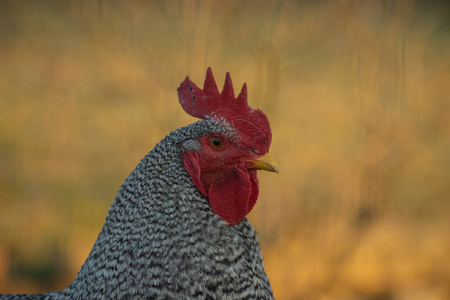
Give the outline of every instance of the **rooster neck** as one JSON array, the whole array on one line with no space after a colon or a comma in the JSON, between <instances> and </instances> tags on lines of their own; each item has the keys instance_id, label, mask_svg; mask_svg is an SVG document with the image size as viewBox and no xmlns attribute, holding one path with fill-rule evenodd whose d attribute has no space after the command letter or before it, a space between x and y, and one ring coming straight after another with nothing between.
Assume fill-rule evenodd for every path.
<instances>
[{"instance_id":1,"label":"rooster neck","mask_svg":"<svg viewBox=\"0 0 450 300\"><path fill-rule=\"evenodd\" d=\"M105 223L89 256L80 270L74 282L65 290L60 292L64 295L87 295L91 298L100 298L108 295L114 298L122 298L130 296L155 297L163 293L181 295L189 298L193 295L211 290L211 295L220 295L222 288L226 288L225 282L233 281L238 285L246 286L251 282L258 282L254 292L270 290L270 285L261 262L260 250L254 231L247 219L232 227L213 212L209 206L208 199L201 194L192 182L182 163L180 146L183 141L217 130L215 123L207 120L201 120L191 125L174 131L161 141L138 165L131 173L121 187L108 213Z\"/></svg>"}]
</instances>

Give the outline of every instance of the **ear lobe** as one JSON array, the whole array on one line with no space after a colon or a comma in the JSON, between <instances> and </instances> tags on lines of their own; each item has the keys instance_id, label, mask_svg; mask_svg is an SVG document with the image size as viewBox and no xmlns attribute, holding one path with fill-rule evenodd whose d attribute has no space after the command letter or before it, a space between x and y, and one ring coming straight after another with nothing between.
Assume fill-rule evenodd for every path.
<instances>
[{"instance_id":1,"label":"ear lobe","mask_svg":"<svg viewBox=\"0 0 450 300\"><path fill-rule=\"evenodd\" d=\"M199 163L199 157L198 153L194 152L184 152L182 156L183 163L187 172L188 172L191 178L191 179L195 185L206 198L208 194L205 187L204 186L201 181L201 171Z\"/></svg>"}]
</instances>

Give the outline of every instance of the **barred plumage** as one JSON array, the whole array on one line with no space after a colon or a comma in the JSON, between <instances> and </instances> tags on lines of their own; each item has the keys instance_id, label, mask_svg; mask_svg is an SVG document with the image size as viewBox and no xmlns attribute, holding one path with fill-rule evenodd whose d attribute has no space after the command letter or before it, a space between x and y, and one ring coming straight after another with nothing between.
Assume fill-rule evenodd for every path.
<instances>
[{"instance_id":1,"label":"barred plumage","mask_svg":"<svg viewBox=\"0 0 450 300\"><path fill-rule=\"evenodd\" d=\"M91 252L71 285L61 291L44 294L24 295L0 295L0 299L273 299L271 287L263 266L260 248L254 230L246 218L233 226L213 212L207 199L197 188L182 163L183 143L197 139L207 134L230 134L230 124L223 124L215 118L207 118L174 131L167 136L148 153L131 173L121 187L109 211L102 229Z\"/></svg>"}]
</instances>

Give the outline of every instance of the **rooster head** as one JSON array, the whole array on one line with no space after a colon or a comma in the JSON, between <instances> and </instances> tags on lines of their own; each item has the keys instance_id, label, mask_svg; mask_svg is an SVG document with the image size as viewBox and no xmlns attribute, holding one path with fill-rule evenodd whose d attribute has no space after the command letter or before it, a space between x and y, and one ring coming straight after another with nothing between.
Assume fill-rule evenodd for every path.
<instances>
[{"instance_id":1,"label":"rooster head","mask_svg":"<svg viewBox=\"0 0 450 300\"><path fill-rule=\"evenodd\" d=\"M239 95L235 97L230 74L226 74L225 84L221 94L218 89L210 67L208 68L203 90L198 87L187 76L178 89L179 101L185 111L190 115L198 118L210 120L219 124L223 130L211 132L198 138L185 141L183 145L183 152L182 157L184 165L194 184L203 195L208 198L210 206L215 213L230 224L234 225L242 221L255 205L259 191L256 170L260 169L279 173L275 160L268 153L271 142L271 129L266 115L260 109L254 110L247 104L247 88L245 82Z\"/></svg>"}]
</instances>

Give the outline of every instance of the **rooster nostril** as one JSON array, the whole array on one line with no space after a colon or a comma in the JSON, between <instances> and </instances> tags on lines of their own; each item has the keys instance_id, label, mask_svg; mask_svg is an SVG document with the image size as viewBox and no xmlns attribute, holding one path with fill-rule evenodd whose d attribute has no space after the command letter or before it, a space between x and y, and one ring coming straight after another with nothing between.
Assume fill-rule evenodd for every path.
<instances>
[{"instance_id":1,"label":"rooster nostril","mask_svg":"<svg viewBox=\"0 0 450 300\"><path fill-rule=\"evenodd\" d=\"M260 155L260 151L257 149L251 149L252 152L257 155Z\"/></svg>"}]
</instances>

